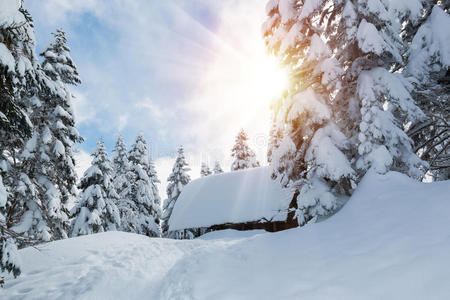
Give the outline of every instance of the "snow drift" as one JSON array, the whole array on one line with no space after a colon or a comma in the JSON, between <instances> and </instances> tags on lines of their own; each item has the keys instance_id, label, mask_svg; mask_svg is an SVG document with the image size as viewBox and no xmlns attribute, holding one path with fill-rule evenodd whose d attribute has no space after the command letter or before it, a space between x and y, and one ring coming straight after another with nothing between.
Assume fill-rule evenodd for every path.
<instances>
[{"instance_id":1,"label":"snow drift","mask_svg":"<svg viewBox=\"0 0 450 300\"><path fill-rule=\"evenodd\" d=\"M184 229L207 227L220 224L256 221L264 218L268 220L279 221L286 221L289 204L292 198L290 191L282 188L278 182L271 179L271 169L267 167L260 167L209 176L197 179L185 186L175 205L169 223L169 231Z\"/></svg>"},{"instance_id":2,"label":"snow drift","mask_svg":"<svg viewBox=\"0 0 450 300\"><path fill-rule=\"evenodd\" d=\"M392 172L383 176L372 173L367 174L350 200L339 212L325 221L277 233L223 231L206 234L201 239L180 241L145 237L129 233L111 232L75 238L20 250L24 263L23 275L17 279L7 282L0 294L0 299L300 299L447 299L450 294L450 196L450 181L426 184L416 182L401 174Z\"/></svg>"}]
</instances>

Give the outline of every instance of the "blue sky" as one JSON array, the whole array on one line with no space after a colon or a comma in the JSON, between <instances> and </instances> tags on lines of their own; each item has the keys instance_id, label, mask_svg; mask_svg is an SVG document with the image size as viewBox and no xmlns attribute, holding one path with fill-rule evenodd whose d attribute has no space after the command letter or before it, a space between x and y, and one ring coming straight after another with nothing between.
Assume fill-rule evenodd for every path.
<instances>
[{"instance_id":1,"label":"blue sky","mask_svg":"<svg viewBox=\"0 0 450 300\"><path fill-rule=\"evenodd\" d=\"M80 171L89 163L87 154L93 150L97 140L102 136L108 149L112 150L118 131L122 134L130 147L137 133L142 130L150 145L151 153L162 181L166 179L171 167L177 146L183 143L192 169L191 176L197 178L202 160L212 164L216 160L220 160L224 169L229 169L231 148L236 134L241 127L249 132L250 142L260 160L265 160L266 137L270 122L269 103L264 88L267 84L261 80L261 68L266 66L264 47L259 31L264 17L265 0L228 1L196 0L151 1L137 0L25 0L25 6L34 18L38 52L44 48L56 27L67 31L72 57L77 65L83 84L72 89L75 96L74 103L78 129L86 141L79 146Z\"/></svg>"}]
</instances>

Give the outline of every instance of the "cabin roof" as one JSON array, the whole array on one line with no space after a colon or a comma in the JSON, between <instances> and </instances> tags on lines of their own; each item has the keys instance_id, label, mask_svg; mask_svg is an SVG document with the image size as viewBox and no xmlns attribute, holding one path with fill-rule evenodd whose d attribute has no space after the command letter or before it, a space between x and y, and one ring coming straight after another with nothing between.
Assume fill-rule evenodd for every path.
<instances>
[{"instance_id":1,"label":"cabin roof","mask_svg":"<svg viewBox=\"0 0 450 300\"><path fill-rule=\"evenodd\" d=\"M169 223L169 231L185 229L208 227L228 223L239 223L257 221L263 219L270 221L284 221L287 217L288 208L292 198L292 192L288 189L282 188L279 182L271 179L271 169L267 167L260 167L227 173L212 175L194 180L185 186L174 207Z\"/></svg>"}]
</instances>

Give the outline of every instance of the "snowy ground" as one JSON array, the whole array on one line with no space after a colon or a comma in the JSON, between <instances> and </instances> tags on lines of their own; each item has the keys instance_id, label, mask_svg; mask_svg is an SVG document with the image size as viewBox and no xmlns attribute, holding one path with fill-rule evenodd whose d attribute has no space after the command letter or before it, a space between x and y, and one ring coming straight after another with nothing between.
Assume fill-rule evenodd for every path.
<instances>
[{"instance_id":1,"label":"snowy ground","mask_svg":"<svg viewBox=\"0 0 450 300\"><path fill-rule=\"evenodd\" d=\"M21 251L24 266L22 277L8 282L0 294L0 299L368 299L450 299L450 182L426 184L417 183L397 173L390 173L386 176L368 175L345 207L328 220L300 228L277 233L224 231L211 233L193 241L180 241L148 238L132 234L113 232L82 237L51 243L37 249L28 248Z\"/></svg>"}]
</instances>

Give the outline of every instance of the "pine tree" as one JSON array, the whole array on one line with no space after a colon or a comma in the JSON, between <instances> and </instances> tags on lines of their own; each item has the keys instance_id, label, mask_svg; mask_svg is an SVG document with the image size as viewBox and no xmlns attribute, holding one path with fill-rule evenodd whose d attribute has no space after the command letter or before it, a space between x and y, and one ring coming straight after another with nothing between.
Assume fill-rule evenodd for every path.
<instances>
[{"instance_id":1,"label":"pine tree","mask_svg":"<svg viewBox=\"0 0 450 300\"><path fill-rule=\"evenodd\" d=\"M17 222L13 217L13 212L21 209L10 191L15 176L18 172L16 168L17 159L16 155L27 138L31 135L31 125L28 115L28 111L30 100L40 89L35 76L38 66L34 48L35 43L32 20L28 12L24 10L19 0L13 1L4 1L0 3L0 9L2 13L0 19L0 163L1 167L0 184L0 285L3 285L3 275L10 274L16 277L20 274L20 264L16 244L16 240L22 240L20 236L10 228Z\"/></svg>"},{"instance_id":2,"label":"pine tree","mask_svg":"<svg viewBox=\"0 0 450 300\"><path fill-rule=\"evenodd\" d=\"M223 171L219 162L220 161L216 161L215 164L213 171L214 174L220 174L225 172Z\"/></svg>"},{"instance_id":3,"label":"pine tree","mask_svg":"<svg viewBox=\"0 0 450 300\"><path fill-rule=\"evenodd\" d=\"M32 137L28 140L19 156L20 163L16 167L16 171L12 188L12 194L21 209L12 212L13 218L19 220L13 229L35 240L46 241L67 238L70 226L68 218L69 213L67 207L69 201L75 199L76 193L75 183L77 179L74 166L75 164L73 150L74 143L82 141L75 127L71 103L71 93L63 81L77 71L73 68L65 67L64 61L52 62L45 61L48 69L53 63L57 64L56 71L50 74L50 78L40 70L35 74L40 84L41 89L32 103L31 121L35 124Z\"/></svg>"},{"instance_id":4,"label":"pine tree","mask_svg":"<svg viewBox=\"0 0 450 300\"><path fill-rule=\"evenodd\" d=\"M54 37L54 40L50 42L44 51L42 51L40 55L44 57L44 61L42 63L42 67L45 72L52 80L57 81L58 79L67 84L71 84L76 85L81 83L77 69L70 55L70 49L67 45L67 39L63 30L57 29L55 33L53 33Z\"/></svg>"},{"instance_id":5,"label":"pine tree","mask_svg":"<svg viewBox=\"0 0 450 300\"><path fill-rule=\"evenodd\" d=\"M234 160L231 167L231 171L235 171L250 168L259 167L259 163L256 159L255 153L249 147L247 143L248 138L246 134L242 128L236 138L234 146L232 150L232 156Z\"/></svg>"},{"instance_id":6,"label":"pine tree","mask_svg":"<svg viewBox=\"0 0 450 300\"><path fill-rule=\"evenodd\" d=\"M184 156L184 150L181 145L178 150L178 155L175 162L171 173L168 178L167 194L168 198L164 203L163 210L163 217L162 230L164 235L170 237L168 234L169 220L176 202L184 186L190 182L190 176L186 173L190 170Z\"/></svg>"},{"instance_id":7,"label":"pine tree","mask_svg":"<svg viewBox=\"0 0 450 300\"><path fill-rule=\"evenodd\" d=\"M422 121L425 116L413 99L410 93L410 87L401 73L395 71L401 69L404 65L402 54L408 49L401 38L402 24L407 21L416 22L421 13L420 1L411 0L407 7L398 7L393 1L385 5L378 4L368 5L360 4L354 5L349 1L342 6L342 13L344 17L341 21L339 30L343 33L330 37L331 43L337 42L335 47L344 47L348 51L339 53L338 58L342 65L348 69L345 79L345 85L338 95L342 100L351 97L355 97L359 107L360 116L355 119L359 125L358 132L358 158L356 166L362 174L370 167L381 173L391 170L402 172L419 179L423 174L424 163L414 153L411 139L405 134L408 124L415 124Z\"/></svg>"},{"instance_id":8,"label":"pine tree","mask_svg":"<svg viewBox=\"0 0 450 300\"><path fill-rule=\"evenodd\" d=\"M340 195L348 195L351 189L351 180L354 172L346 152L349 147L349 141L337 125L339 109L332 109L332 91L340 86L339 76L344 72L321 34L327 30L321 27L322 15L328 11L327 1L317 1L313 3L302 1L269 1L266 8L269 17L262 27L268 48L280 58L281 63L289 67L292 85L289 89L286 97L279 100L278 111L274 111L274 125L284 121L284 135L281 141L273 142L271 157L274 178L278 177L283 186L293 186L298 192L297 202L299 223L304 224L314 217L328 215L338 208ZM275 125L271 136L278 136Z\"/></svg>"},{"instance_id":9,"label":"pine tree","mask_svg":"<svg viewBox=\"0 0 450 300\"><path fill-rule=\"evenodd\" d=\"M137 233L153 237L160 236L159 219L161 214L160 209L160 200L156 184L158 182L154 168L149 160L146 142L142 134L139 134L128 155L128 157L131 167L126 178L130 178L130 184L122 193L119 208L121 212L122 220L122 230L124 231Z\"/></svg>"},{"instance_id":10,"label":"pine tree","mask_svg":"<svg viewBox=\"0 0 450 300\"><path fill-rule=\"evenodd\" d=\"M420 3L414 0L402 7L393 2L383 4L378 1L351 1L330 0L326 1L269 1L267 7L268 18L263 27L267 47L278 56L283 64L289 67L292 84L287 93L287 97L281 100L281 109L276 121L284 123L284 137L272 155L272 166L283 185L296 186L298 193L299 220L301 224L314 217L332 213L338 206L338 199L351 193L354 186L353 181L358 179L371 167L381 173L391 170L403 172L415 177L421 177L423 163L413 152L411 141L405 133L405 126L423 119L423 114L413 101L403 76L398 72L402 66L402 54L405 50L401 37L402 22L415 19L420 13Z\"/></svg>"},{"instance_id":11,"label":"pine tree","mask_svg":"<svg viewBox=\"0 0 450 300\"><path fill-rule=\"evenodd\" d=\"M48 88L43 101L48 108L48 119L53 121L48 125L56 140L54 147L54 161L55 169L58 175L55 179L62 198L61 202L65 207L71 199L76 198L76 188L77 176L75 170L74 145L83 141L75 126L74 114L72 106L72 95L67 85L76 85L81 83L77 70L70 56L70 50L66 45L67 40L63 31L59 30L54 34L55 38L41 54L44 58L43 64L44 70L49 77L52 78L52 82L46 81ZM55 89L57 93L48 93Z\"/></svg>"},{"instance_id":12,"label":"pine tree","mask_svg":"<svg viewBox=\"0 0 450 300\"><path fill-rule=\"evenodd\" d=\"M79 185L81 192L78 202L74 208L72 214L74 218L72 224L72 231L71 236L85 235L107 231L116 230L120 227L120 214L116 204L118 201L119 197L115 189L112 177L113 173L113 168L101 139L97 144L97 147L92 154L92 158L91 166L84 174Z\"/></svg>"},{"instance_id":13,"label":"pine tree","mask_svg":"<svg viewBox=\"0 0 450 300\"><path fill-rule=\"evenodd\" d=\"M445 7L437 5L438 1L424 2L424 11L420 20L417 24L410 23L403 32L403 39L409 43L409 50L405 55L407 64L404 72L413 86L412 94L418 105L424 112L428 118L411 126L407 132L415 143L415 151L419 157L429 163L429 173L434 179L441 180L450 179L450 125L448 121L450 117L450 73L448 69L450 65L450 48L446 46L450 37L447 29L450 25L450 16L444 11ZM431 4L436 2L436 6ZM446 8L450 7L450 2Z\"/></svg>"},{"instance_id":14,"label":"pine tree","mask_svg":"<svg viewBox=\"0 0 450 300\"><path fill-rule=\"evenodd\" d=\"M206 163L202 163L201 168L201 169L200 173L201 177L205 177L211 175L212 173L209 167Z\"/></svg>"},{"instance_id":15,"label":"pine tree","mask_svg":"<svg viewBox=\"0 0 450 300\"><path fill-rule=\"evenodd\" d=\"M122 196L123 191L127 190L132 180L129 178L131 166L128 157L128 151L121 135L119 133L113 152L113 159L114 175L113 179L117 193Z\"/></svg>"}]
</instances>

